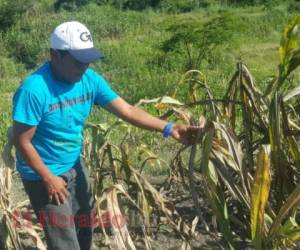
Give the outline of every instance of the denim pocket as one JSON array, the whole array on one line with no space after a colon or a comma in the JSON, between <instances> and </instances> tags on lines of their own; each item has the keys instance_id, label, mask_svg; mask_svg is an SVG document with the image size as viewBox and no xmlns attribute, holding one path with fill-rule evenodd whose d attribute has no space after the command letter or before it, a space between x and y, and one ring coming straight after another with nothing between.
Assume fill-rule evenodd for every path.
<instances>
[{"instance_id":1,"label":"denim pocket","mask_svg":"<svg viewBox=\"0 0 300 250\"><path fill-rule=\"evenodd\" d=\"M60 175L59 177L63 178L63 179L68 185L69 181L69 178L64 174Z\"/></svg>"},{"instance_id":2,"label":"denim pocket","mask_svg":"<svg viewBox=\"0 0 300 250\"><path fill-rule=\"evenodd\" d=\"M64 180L68 185L74 181L76 177L76 170L73 168L70 169L70 170L60 175L59 176L64 179Z\"/></svg>"}]
</instances>

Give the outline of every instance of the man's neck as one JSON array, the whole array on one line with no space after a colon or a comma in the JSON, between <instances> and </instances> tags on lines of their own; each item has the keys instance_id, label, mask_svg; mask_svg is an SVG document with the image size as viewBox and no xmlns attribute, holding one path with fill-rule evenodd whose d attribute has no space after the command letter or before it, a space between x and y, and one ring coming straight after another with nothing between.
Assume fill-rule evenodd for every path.
<instances>
[{"instance_id":1,"label":"man's neck","mask_svg":"<svg viewBox=\"0 0 300 250\"><path fill-rule=\"evenodd\" d=\"M66 82L61 75L58 68L56 66L51 60L50 62L50 67L52 75L54 79L60 82L62 82L66 83Z\"/></svg>"}]
</instances>

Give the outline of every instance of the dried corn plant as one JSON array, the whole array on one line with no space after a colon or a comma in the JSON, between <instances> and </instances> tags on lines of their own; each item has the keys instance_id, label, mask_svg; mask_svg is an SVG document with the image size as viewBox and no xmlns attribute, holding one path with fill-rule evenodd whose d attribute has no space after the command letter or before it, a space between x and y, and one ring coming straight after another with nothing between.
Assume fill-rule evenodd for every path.
<instances>
[{"instance_id":1,"label":"dried corn plant","mask_svg":"<svg viewBox=\"0 0 300 250\"><path fill-rule=\"evenodd\" d=\"M176 182L181 182L186 191L190 191L198 215L195 221L200 218L207 231L220 233L223 247L232 249L251 246L257 249L284 249L295 246L295 241L300 238L299 216L297 206L300 200L299 175L300 154L299 141L299 87L289 90L288 76L300 65L299 28L300 16L290 22L285 29L280 46L280 62L278 75L264 91L260 91L246 66L240 62L229 84L227 92L221 100L214 99L203 74L195 70L187 72L180 81L171 98L167 96L150 100L141 100L137 105L154 105L162 113L161 118L175 117L194 125L198 122L193 113L194 109L203 106L209 120L204 131L200 131L195 145L181 148L170 165L170 175L165 186L172 186ZM148 219L151 213L158 215L158 223L168 223L184 240L189 240L199 228L189 221L184 221L166 194L158 191L136 170L142 167L132 164L130 153L134 151L126 142L126 138L133 135L129 127L122 141L118 146L111 144L109 133L117 126L127 126L120 121L102 131L97 125L92 125L92 145L85 153L95 174L95 189L96 195L106 209L112 209L112 201L107 198L112 197L119 213L131 204L140 215L144 225L151 227L155 222ZM211 209L216 222L215 228L208 218L203 216L199 198L201 191ZM190 84L190 98L188 103L183 103L175 98L181 84ZM151 232L142 229L144 246L151 249ZM134 240L126 239L123 246L134 249L131 244ZM107 189L102 186L108 179L112 186ZM133 233L123 232L126 237L132 237ZM183 156L188 150L190 159ZM157 157L152 155L153 159L158 161ZM124 196L129 202L124 202ZM167 218L166 222L161 218Z\"/></svg>"},{"instance_id":2,"label":"dried corn plant","mask_svg":"<svg viewBox=\"0 0 300 250\"><path fill-rule=\"evenodd\" d=\"M29 220L19 213L24 209L27 210L28 200L26 200L15 205L12 204L12 176L14 164L14 159L11 154L12 145L10 132L8 132L8 138L7 143L4 148L3 154L4 162L0 166L0 218L1 222L0 227L0 240L3 244L3 248L9 250L22 250L23 246L21 238L23 236L28 239L31 239L36 248L40 250L47 250L40 236L40 233L42 230L40 226L33 226Z\"/></svg>"},{"instance_id":3,"label":"dried corn plant","mask_svg":"<svg viewBox=\"0 0 300 250\"><path fill-rule=\"evenodd\" d=\"M194 230L191 224L183 219L176 210L174 204L161 192L156 189L142 174L143 166L149 161L160 161L157 156L142 147L136 147L136 154L145 155L145 157L138 166L133 166L133 162L126 140L127 136L130 136L130 127L119 121L108 129L106 125L97 125L89 124L87 129L90 133L85 138L92 141L86 143L85 158L87 164L92 170L94 181L94 189L97 202L97 211L105 211L110 214L110 226L109 230L113 232L113 240L109 239L106 227L101 227L106 238L106 244L110 243L111 247L114 248L113 241L121 249L135 249L133 242L140 241L147 249L151 249L151 230L154 226L158 228L162 224L167 224L171 226L176 233L184 239L189 239L194 234ZM119 129L118 125L128 129L127 134L118 147L112 144L110 140L110 133L115 129ZM132 216L133 210L135 218L130 219L139 220L134 229L130 224L131 230L128 230L126 223L129 222L130 212ZM124 218L122 226L116 226L111 220L114 218ZM141 232L132 239L132 230ZM138 237L142 234L142 238Z\"/></svg>"},{"instance_id":4,"label":"dried corn plant","mask_svg":"<svg viewBox=\"0 0 300 250\"><path fill-rule=\"evenodd\" d=\"M290 90L288 78L300 63L299 31L300 15L288 24L284 31L280 47L280 62L278 76L270 84L264 92L259 90L256 86L253 78L246 66L241 63L238 64L237 70L229 84L228 90L222 101L223 112L217 114L208 125L209 129L205 135L200 146L194 144L192 148L189 166L198 165L198 170L205 184L207 199L217 220L218 229L222 234L226 247L233 249L239 247L237 242L243 240L246 244L250 239L255 249L284 249L295 246L295 241L300 238L300 228L297 222L299 218L297 211L300 196L299 187L299 159L300 155L299 140L299 87ZM201 151L200 159L195 161L195 150ZM190 181L190 187L196 186ZM210 99L217 105L218 101ZM197 99L195 103L202 104Z\"/></svg>"},{"instance_id":5,"label":"dried corn plant","mask_svg":"<svg viewBox=\"0 0 300 250\"><path fill-rule=\"evenodd\" d=\"M0 168L0 203L1 229L1 238L4 245L5 249L14 249L21 250L22 248L21 242L13 221L12 214L12 210L10 204L10 197L12 181L11 169L7 168L2 165Z\"/></svg>"}]
</instances>

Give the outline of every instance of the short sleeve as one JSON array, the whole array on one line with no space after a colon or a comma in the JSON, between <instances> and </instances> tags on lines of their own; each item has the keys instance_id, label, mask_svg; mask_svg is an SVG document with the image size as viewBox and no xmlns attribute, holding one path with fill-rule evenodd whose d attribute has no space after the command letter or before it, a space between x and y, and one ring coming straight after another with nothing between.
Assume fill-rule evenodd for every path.
<instances>
[{"instance_id":1,"label":"short sleeve","mask_svg":"<svg viewBox=\"0 0 300 250\"><path fill-rule=\"evenodd\" d=\"M106 81L102 77L98 76L98 78L96 82L96 91L94 103L97 105L105 106L107 104L111 102L119 97L117 93L113 90L111 88Z\"/></svg>"},{"instance_id":2,"label":"short sleeve","mask_svg":"<svg viewBox=\"0 0 300 250\"><path fill-rule=\"evenodd\" d=\"M16 92L13 98L13 110L12 115L13 120L22 123L26 124L30 126L34 126L38 125L41 119L43 110L43 106L37 94L36 94L31 91L24 88L20 87Z\"/></svg>"}]
</instances>

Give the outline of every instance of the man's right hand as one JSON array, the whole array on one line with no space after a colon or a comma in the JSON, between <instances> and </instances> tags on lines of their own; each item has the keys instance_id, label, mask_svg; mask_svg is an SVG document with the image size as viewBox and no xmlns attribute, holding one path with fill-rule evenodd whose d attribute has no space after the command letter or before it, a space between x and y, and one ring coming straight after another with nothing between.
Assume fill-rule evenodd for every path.
<instances>
[{"instance_id":1,"label":"man's right hand","mask_svg":"<svg viewBox=\"0 0 300 250\"><path fill-rule=\"evenodd\" d=\"M53 175L50 176L50 177L45 180L44 181L48 194L49 200L49 202L51 202L58 205L63 204L64 204L69 195L69 193L66 188L67 184L64 180L63 178Z\"/></svg>"},{"instance_id":2,"label":"man's right hand","mask_svg":"<svg viewBox=\"0 0 300 250\"><path fill-rule=\"evenodd\" d=\"M13 140L16 147L19 153L21 153L28 166L31 166L32 169L35 170L42 179L47 189L49 201L59 205L64 203L69 195L69 194L66 188L67 184L61 177L54 176L43 162L38 153L34 147L31 142L34 135L36 131L37 127L28 125L14 121L13 126Z\"/></svg>"}]
</instances>

